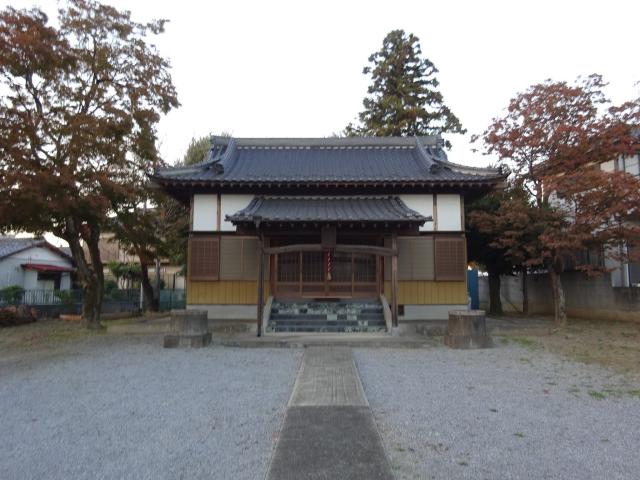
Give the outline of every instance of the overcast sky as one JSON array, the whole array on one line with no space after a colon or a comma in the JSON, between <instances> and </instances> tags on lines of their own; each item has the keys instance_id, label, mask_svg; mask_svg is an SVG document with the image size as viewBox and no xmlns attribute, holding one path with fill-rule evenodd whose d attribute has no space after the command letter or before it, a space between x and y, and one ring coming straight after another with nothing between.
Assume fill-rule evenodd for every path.
<instances>
[{"instance_id":1,"label":"overcast sky","mask_svg":"<svg viewBox=\"0 0 640 480\"><path fill-rule=\"evenodd\" d=\"M640 64L640 1L439 1L265 1L230 1L224 2L111 0L113 6L131 9L135 20L143 21L155 18L170 19L166 33L156 39L161 53L171 59L173 77L182 106L163 119L159 127L160 151L164 158L172 162L181 157L192 137L225 131L237 136L264 137L319 137L338 132L360 112L369 79L361 73L369 55L380 48L383 37L391 30L400 28L419 36L424 55L433 61L440 71L438 76L445 101L469 131L469 135L449 137L454 145L448 157L454 162L480 166L490 160L470 150L469 136L484 131L493 117L500 114L514 94L543 79L572 80L579 75L602 73L610 83L609 94L616 103L639 96ZM10 1L15 8L36 5L53 14L56 1Z\"/></svg>"}]
</instances>

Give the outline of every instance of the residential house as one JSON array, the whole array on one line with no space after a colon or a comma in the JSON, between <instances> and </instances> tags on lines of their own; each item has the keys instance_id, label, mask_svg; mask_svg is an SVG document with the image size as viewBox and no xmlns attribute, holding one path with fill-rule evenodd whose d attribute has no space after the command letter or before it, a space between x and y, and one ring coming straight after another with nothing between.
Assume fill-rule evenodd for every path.
<instances>
[{"instance_id":1,"label":"residential house","mask_svg":"<svg viewBox=\"0 0 640 480\"><path fill-rule=\"evenodd\" d=\"M11 286L19 286L26 290L70 290L72 283L72 276L74 269L73 259L68 252L51 244L43 238L18 238L10 236L1 236L0 241L0 288Z\"/></svg>"},{"instance_id":2,"label":"residential house","mask_svg":"<svg viewBox=\"0 0 640 480\"><path fill-rule=\"evenodd\" d=\"M612 269L611 278L611 283L613 287L640 287L640 262L618 262L608 257L605 261L605 266ZM622 156L614 160L601 163L601 167L603 171L612 172L616 171L625 172L640 178L640 153L632 156ZM627 251L623 253L630 253L631 246L625 245L620 248Z\"/></svg>"}]
</instances>

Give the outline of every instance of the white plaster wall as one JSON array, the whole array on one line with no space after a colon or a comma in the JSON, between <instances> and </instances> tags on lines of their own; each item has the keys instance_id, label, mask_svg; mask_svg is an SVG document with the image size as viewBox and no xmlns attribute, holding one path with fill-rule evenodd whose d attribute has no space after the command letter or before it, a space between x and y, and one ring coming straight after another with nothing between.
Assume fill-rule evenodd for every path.
<instances>
[{"instance_id":1,"label":"white plaster wall","mask_svg":"<svg viewBox=\"0 0 640 480\"><path fill-rule=\"evenodd\" d=\"M0 288L16 285L23 286L24 282L24 270L21 268L20 263L15 261L9 257L0 261Z\"/></svg>"},{"instance_id":2,"label":"white plaster wall","mask_svg":"<svg viewBox=\"0 0 640 480\"><path fill-rule=\"evenodd\" d=\"M436 229L439 231L463 231L462 221L461 202L459 194L437 194L437 222Z\"/></svg>"},{"instance_id":3,"label":"white plaster wall","mask_svg":"<svg viewBox=\"0 0 640 480\"><path fill-rule=\"evenodd\" d=\"M636 176L640 176L640 155L636 155L632 156L628 156L624 158L624 168L626 172Z\"/></svg>"},{"instance_id":4,"label":"white plaster wall","mask_svg":"<svg viewBox=\"0 0 640 480\"><path fill-rule=\"evenodd\" d=\"M216 194L195 194L193 198L193 220L192 231L213 231L217 230L217 211L218 207L217 203L218 199Z\"/></svg>"},{"instance_id":5,"label":"white plaster wall","mask_svg":"<svg viewBox=\"0 0 640 480\"><path fill-rule=\"evenodd\" d=\"M424 216L433 217L433 194L405 194L398 197L411 209L414 210ZM420 227L420 231L434 231L434 221L427 221Z\"/></svg>"},{"instance_id":6,"label":"white plaster wall","mask_svg":"<svg viewBox=\"0 0 640 480\"><path fill-rule=\"evenodd\" d=\"M38 280L38 272L34 270L24 270L24 282L22 286L26 290L44 289L45 287L40 286Z\"/></svg>"},{"instance_id":7,"label":"white plaster wall","mask_svg":"<svg viewBox=\"0 0 640 480\"><path fill-rule=\"evenodd\" d=\"M248 206L254 196L250 194L221 194L221 231L235 231L236 229L232 223L225 220L226 215L231 215Z\"/></svg>"},{"instance_id":8,"label":"white plaster wall","mask_svg":"<svg viewBox=\"0 0 640 480\"><path fill-rule=\"evenodd\" d=\"M405 305L404 308L405 315L399 317L400 322L406 322L424 320L448 320L448 312L454 310L467 310L469 309L468 305L447 304L439 304L437 305Z\"/></svg>"},{"instance_id":9,"label":"white plaster wall","mask_svg":"<svg viewBox=\"0 0 640 480\"><path fill-rule=\"evenodd\" d=\"M615 169L615 160L609 160L611 161L603 162L601 165L601 170L605 171L606 172L613 172Z\"/></svg>"}]
</instances>

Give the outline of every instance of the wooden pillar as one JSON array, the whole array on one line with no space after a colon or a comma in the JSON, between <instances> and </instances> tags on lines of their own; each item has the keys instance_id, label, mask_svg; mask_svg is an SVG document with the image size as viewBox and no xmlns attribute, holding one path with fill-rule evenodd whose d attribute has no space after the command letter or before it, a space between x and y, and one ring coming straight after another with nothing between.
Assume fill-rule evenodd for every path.
<instances>
[{"instance_id":1,"label":"wooden pillar","mask_svg":"<svg viewBox=\"0 0 640 480\"><path fill-rule=\"evenodd\" d=\"M264 295L264 255L263 246L264 240L262 234L260 234L258 240L258 287L257 310L257 336L260 337L262 333L263 324Z\"/></svg>"},{"instance_id":2,"label":"wooden pillar","mask_svg":"<svg viewBox=\"0 0 640 480\"><path fill-rule=\"evenodd\" d=\"M391 246L395 253L391 256L391 303L392 325L394 328L398 327L398 301L397 303L398 295L398 268L397 245L397 233L392 233Z\"/></svg>"}]
</instances>

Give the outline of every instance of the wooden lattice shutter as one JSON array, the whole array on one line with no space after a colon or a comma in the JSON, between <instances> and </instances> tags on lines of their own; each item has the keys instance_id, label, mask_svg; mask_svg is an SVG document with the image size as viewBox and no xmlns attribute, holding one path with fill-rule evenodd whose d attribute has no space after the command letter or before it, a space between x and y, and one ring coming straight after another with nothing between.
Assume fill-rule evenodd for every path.
<instances>
[{"instance_id":1,"label":"wooden lattice shutter","mask_svg":"<svg viewBox=\"0 0 640 480\"><path fill-rule=\"evenodd\" d=\"M414 237L409 239L411 246L411 280L434 280L435 276L434 253L434 241L432 236L423 236L421 237Z\"/></svg>"},{"instance_id":2,"label":"wooden lattice shutter","mask_svg":"<svg viewBox=\"0 0 640 480\"><path fill-rule=\"evenodd\" d=\"M434 280L434 241L432 236L421 236L417 237L399 237L397 241L398 249L398 280L404 281L409 280ZM385 280L390 281L390 257L385 257Z\"/></svg>"},{"instance_id":3,"label":"wooden lattice shutter","mask_svg":"<svg viewBox=\"0 0 640 480\"><path fill-rule=\"evenodd\" d=\"M217 236L194 236L189 239L189 255L188 272L190 280L196 281L219 280L220 266L220 238Z\"/></svg>"},{"instance_id":4,"label":"wooden lattice shutter","mask_svg":"<svg viewBox=\"0 0 640 480\"><path fill-rule=\"evenodd\" d=\"M258 238L243 238L243 249L242 253L243 257L243 280L257 280L258 274ZM267 270L268 265L266 260L265 262L265 270ZM265 277L269 274L265 271Z\"/></svg>"},{"instance_id":5,"label":"wooden lattice shutter","mask_svg":"<svg viewBox=\"0 0 640 480\"><path fill-rule=\"evenodd\" d=\"M465 243L463 238L435 238L435 272L436 280L443 281L464 281L466 273L466 266Z\"/></svg>"},{"instance_id":6,"label":"wooden lattice shutter","mask_svg":"<svg viewBox=\"0 0 640 480\"><path fill-rule=\"evenodd\" d=\"M242 263L243 257L243 239L233 236L221 236L220 257L220 280L243 280L243 267Z\"/></svg>"},{"instance_id":7,"label":"wooden lattice shutter","mask_svg":"<svg viewBox=\"0 0 640 480\"><path fill-rule=\"evenodd\" d=\"M398 280L412 280L412 270L413 248L413 243L411 238L398 238L397 242L398 250Z\"/></svg>"},{"instance_id":8,"label":"wooden lattice shutter","mask_svg":"<svg viewBox=\"0 0 640 480\"><path fill-rule=\"evenodd\" d=\"M258 239L254 237L222 236L220 250L220 280L256 280L258 273Z\"/></svg>"}]
</instances>

